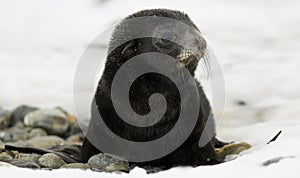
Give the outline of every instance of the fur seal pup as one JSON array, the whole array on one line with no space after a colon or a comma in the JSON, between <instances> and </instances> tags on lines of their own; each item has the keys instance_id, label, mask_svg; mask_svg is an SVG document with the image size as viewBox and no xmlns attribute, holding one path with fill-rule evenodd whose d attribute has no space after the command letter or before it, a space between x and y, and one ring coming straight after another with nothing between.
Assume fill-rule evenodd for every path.
<instances>
[{"instance_id":1,"label":"fur seal pup","mask_svg":"<svg viewBox=\"0 0 300 178\"><path fill-rule=\"evenodd\" d=\"M165 76L155 73L148 73L141 76L135 80L130 88L129 97L131 107L137 113L141 115L145 115L150 112L149 97L154 93L160 93L165 97L167 104L166 112L161 120L154 125L149 127L138 127L129 124L120 119L114 108L111 93L112 82L114 77L118 70L125 62L138 55L149 52L157 52L166 54L173 57L189 71L193 77L199 61L202 58L206 49L206 42L201 36L199 30L186 14L178 11L163 9L153 9L140 11L125 18L125 20L141 17L161 17L173 19L188 25L198 34L194 39L187 42L187 44L197 50L191 52L179 45L172 42L173 38L180 38L170 31L156 31L161 38L147 37L140 38L129 41L115 48L114 44L123 39L126 34L139 29L132 29L130 25L123 21L115 28L109 46L109 51L111 50L107 57L105 67L94 96L94 101L96 105L96 112L99 112L105 123L115 134L127 140L137 142L141 142L154 140L167 133L174 125L180 113L180 103L189 101L180 101L180 93L172 81ZM140 162L133 162L130 164L141 166L154 166L168 168L179 165L188 165L192 166L217 164L222 162L215 152L215 147L220 147L225 144L219 141L214 137L203 147L198 147L198 142L203 131L205 125L208 121L212 126L210 132L215 133L214 123L208 119L211 109L209 102L199 82L195 78L199 94L200 106L198 120L190 136L175 150L169 154L161 158L152 161ZM84 140L81 152L81 158L83 162L87 162L90 157L101 152L89 140L88 136L99 129L97 126L99 123L96 116L92 111L92 116L86 138ZM150 25L145 23L138 27L136 27L141 29L145 26Z\"/></svg>"}]
</instances>

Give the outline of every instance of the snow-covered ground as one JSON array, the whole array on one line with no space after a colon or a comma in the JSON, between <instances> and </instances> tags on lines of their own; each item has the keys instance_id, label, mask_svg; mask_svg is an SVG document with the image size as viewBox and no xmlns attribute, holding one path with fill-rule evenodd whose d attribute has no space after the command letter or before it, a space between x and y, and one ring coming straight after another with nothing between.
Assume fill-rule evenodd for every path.
<instances>
[{"instance_id":1,"label":"snow-covered ground","mask_svg":"<svg viewBox=\"0 0 300 178\"><path fill-rule=\"evenodd\" d=\"M42 107L61 106L73 113L72 91L74 74L79 60L86 47L95 37L125 16L138 10L153 8L165 8L182 10L189 14L207 39L217 56L223 70L226 87L226 106L221 127L218 130L218 138L227 141L245 141L251 143L254 147L241 155L235 160L215 166L203 166L196 168L178 168L148 176L153 177L175 176L198 177L210 176L217 177L281 177L285 176L296 177L300 172L299 168L300 156L298 146L300 146L300 84L298 79L300 66L300 1L296 0L212 0L150 0L146 1L130 0L42 0L0 0L0 7L0 79L1 83L0 96L0 106L11 109L21 104L28 104ZM90 176L122 177L120 175L74 170L36 171L25 169L10 168L0 167L0 177L48 177L58 176L77 177ZM280 162L266 166L262 166L263 162L278 157L287 157ZM269 145L264 144L280 130L284 131L276 142ZM141 177L146 174L139 169L135 169L129 175ZM238 101L243 101L247 104L243 106L238 105Z\"/></svg>"}]
</instances>

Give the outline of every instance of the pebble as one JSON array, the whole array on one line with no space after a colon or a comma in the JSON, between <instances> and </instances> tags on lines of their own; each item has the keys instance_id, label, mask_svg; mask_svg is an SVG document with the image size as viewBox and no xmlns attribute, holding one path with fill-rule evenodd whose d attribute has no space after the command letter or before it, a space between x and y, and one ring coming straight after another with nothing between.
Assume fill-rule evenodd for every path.
<instances>
[{"instance_id":1,"label":"pebble","mask_svg":"<svg viewBox=\"0 0 300 178\"><path fill-rule=\"evenodd\" d=\"M31 139L27 141L27 145L29 146L41 148L48 149L55 146L60 145L66 142L61 138L57 136L43 136L41 137L36 137Z\"/></svg>"},{"instance_id":2,"label":"pebble","mask_svg":"<svg viewBox=\"0 0 300 178\"><path fill-rule=\"evenodd\" d=\"M0 134L0 139L5 142L13 141L12 140L12 134L8 131L1 131Z\"/></svg>"},{"instance_id":3,"label":"pebble","mask_svg":"<svg viewBox=\"0 0 300 178\"><path fill-rule=\"evenodd\" d=\"M81 134L75 134L77 135L72 135L67 138L66 141L70 143L78 144L82 143L83 139L83 135Z\"/></svg>"},{"instance_id":4,"label":"pebble","mask_svg":"<svg viewBox=\"0 0 300 178\"><path fill-rule=\"evenodd\" d=\"M23 120L26 114L33 111L39 109L37 108L28 106L22 105L24 106L21 106L17 108L13 111L12 110L11 119L11 125L13 125L18 122L20 121L23 122Z\"/></svg>"},{"instance_id":5,"label":"pebble","mask_svg":"<svg viewBox=\"0 0 300 178\"><path fill-rule=\"evenodd\" d=\"M40 137L47 136L47 132L44 130L40 128L36 128L32 129L29 133L28 136L31 140L31 138Z\"/></svg>"},{"instance_id":6,"label":"pebble","mask_svg":"<svg viewBox=\"0 0 300 178\"><path fill-rule=\"evenodd\" d=\"M81 169L85 170L89 169L89 165L88 164L80 163L72 163L70 164L66 164L60 167L60 168L75 169Z\"/></svg>"},{"instance_id":7,"label":"pebble","mask_svg":"<svg viewBox=\"0 0 300 178\"><path fill-rule=\"evenodd\" d=\"M0 155L0 161L5 162L7 162L13 160L13 158L10 154L6 152L2 152Z\"/></svg>"},{"instance_id":8,"label":"pebble","mask_svg":"<svg viewBox=\"0 0 300 178\"><path fill-rule=\"evenodd\" d=\"M10 124L11 119L10 114L10 112L6 111L0 109L0 129L2 129L7 128Z\"/></svg>"},{"instance_id":9,"label":"pebble","mask_svg":"<svg viewBox=\"0 0 300 178\"><path fill-rule=\"evenodd\" d=\"M38 161L39 165L41 165L43 167L51 169L55 169L59 168L64 165L67 164L63 161L64 160L55 154L51 153L47 153L40 157Z\"/></svg>"},{"instance_id":10,"label":"pebble","mask_svg":"<svg viewBox=\"0 0 300 178\"><path fill-rule=\"evenodd\" d=\"M11 131L12 135L12 140L15 141L24 141L28 139L28 135L29 135L27 130L23 129L14 129Z\"/></svg>"},{"instance_id":11,"label":"pebble","mask_svg":"<svg viewBox=\"0 0 300 178\"><path fill-rule=\"evenodd\" d=\"M0 153L3 149L4 151L4 144L0 139Z\"/></svg>"},{"instance_id":12,"label":"pebble","mask_svg":"<svg viewBox=\"0 0 300 178\"><path fill-rule=\"evenodd\" d=\"M24 124L27 126L36 127L45 129L48 133L49 134L60 135L64 135L67 131L69 127L69 125L67 121L66 114L61 110L57 108L53 108L55 109L47 109L37 110L27 113L24 119Z\"/></svg>"},{"instance_id":13,"label":"pebble","mask_svg":"<svg viewBox=\"0 0 300 178\"><path fill-rule=\"evenodd\" d=\"M30 160L23 160L15 159L8 162L8 163L18 167L26 168L39 169L40 167L41 166L34 161Z\"/></svg>"},{"instance_id":14,"label":"pebble","mask_svg":"<svg viewBox=\"0 0 300 178\"><path fill-rule=\"evenodd\" d=\"M20 154L16 155L15 159L17 159L27 161L33 161L38 162L38 160L41 156L41 155L33 153L34 154L24 153L18 153Z\"/></svg>"},{"instance_id":15,"label":"pebble","mask_svg":"<svg viewBox=\"0 0 300 178\"><path fill-rule=\"evenodd\" d=\"M100 153L100 154L92 156L88 161L89 166L94 170L101 171L109 172L120 171L129 171L129 162L124 158L117 156L109 154L104 153Z\"/></svg>"}]
</instances>

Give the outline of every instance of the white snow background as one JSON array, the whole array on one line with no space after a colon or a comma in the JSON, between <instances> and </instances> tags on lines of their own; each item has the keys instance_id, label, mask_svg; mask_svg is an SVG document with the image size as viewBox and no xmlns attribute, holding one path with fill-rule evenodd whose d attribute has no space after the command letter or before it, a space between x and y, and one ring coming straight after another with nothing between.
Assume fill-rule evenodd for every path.
<instances>
[{"instance_id":1,"label":"white snow background","mask_svg":"<svg viewBox=\"0 0 300 178\"><path fill-rule=\"evenodd\" d=\"M218 138L225 141L245 141L253 145L251 149L241 154L235 160L213 166L208 166L176 168L147 176L142 169L136 168L128 174L114 174L75 170L59 170L49 171L4 167L0 167L0 177L7 177L83 177L208 177L298 177L300 173L300 155L299 151L300 143L300 83L298 78L300 73L300 1L296 0L168 0L161 1L157 0L55 0L0 0L0 80L1 84L0 93L0 107L11 109L22 104L45 107L61 106L73 114L72 86L76 66L83 52L87 46L95 37L127 15L142 9L157 8L177 9L186 12L199 27L203 34L209 41L212 48L217 56L223 70L226 88L226 106L222 124L218 131ZM261 165L266 161L278 157L287 157L277 163L266 166ZM268 145L266 144L280 129L282 132L277 141ZM247 105L239 106L237 101L244 101Z\"/></svg>"}]
</instances>

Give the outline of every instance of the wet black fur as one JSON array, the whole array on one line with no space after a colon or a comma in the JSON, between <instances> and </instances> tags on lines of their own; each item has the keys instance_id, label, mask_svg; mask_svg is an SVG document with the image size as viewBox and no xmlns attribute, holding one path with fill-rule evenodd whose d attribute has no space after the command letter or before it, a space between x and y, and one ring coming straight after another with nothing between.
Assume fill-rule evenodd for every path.
<instances>
[{"instance_id":1,"label":"wet black fur","mask_svg":"<svg viewBox=\"0 0 300 178\"><path fill-rule=\"evenodd\" d=\"M148 102L149 97L154 93L159 93L163 94L167 102L167 110L164 116L158 123L151 127L145 128L141 128L130 125L121 120L115 112L111 99L111 84L113 78L120 66L129 59L139 54L147 52L157 52L157 50L152 44L152 39L146 38L141 38L123 44L115 49L108 55L104 71L98 85L94 99L96 103L98 110L108 127L116 134L124 138L129 140L142 142L156 139L165 134L173 127L180 113L180 105L187 101L181 101L178 90L174 84L167 78L159 74L152 73L143 75L136 80L131 87L129 95L132 109L139 114L145 114L149 113L150 109ZM189 165L193 166L204 165L210 165L220 163L221 161L215 152L215 148L224 145L214 138L205 146L201 148L197 145L211 111L211 107L199 82L195 80L198 86L200 105L199 117L195 127L188 139L178 148L174 151L166 156L157 160L139 163L130 163L141 166L156 166L168 168L178 165ZM178 20L191 26L198 30L198 29L186 14L176 11L160 9L141 11L130 16L126 19L137 17L150 16L154 16L166 17ZM90 157L101 152L90 143L88 139L84 139L81 155L82 161L87 162ZM90 122L88 134L97 131L97 120L96 116L92 114L92 118ZM110 48L120 38L118 33L122 30L122 22L114 32L110 44ZM194 62L187 67L193 76L198 62ZM181 48L179 48L168 55L175 57L179 54ZM215 133L214 123L211 120L211 128L210 132ZM131 43L129 48L124 51L124 48Z\"/></svg>"}]
</instances>

